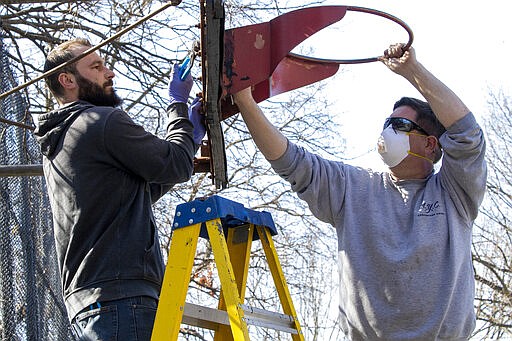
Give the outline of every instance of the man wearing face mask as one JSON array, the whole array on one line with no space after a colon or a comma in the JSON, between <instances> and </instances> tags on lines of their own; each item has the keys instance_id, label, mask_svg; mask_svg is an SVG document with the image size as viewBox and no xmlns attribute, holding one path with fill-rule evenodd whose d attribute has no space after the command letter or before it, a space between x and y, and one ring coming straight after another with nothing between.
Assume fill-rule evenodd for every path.
<instances>
[{"instance_id":1,"label":"man wearing face mask","mask_svg":"<svg viewBox=\"0 0 512 341\"><path fill-rule=\"evenodd\" d=\"M407 79L424 97L428 102L404 97L395 104L393 112L385 121L382 133L378 140L379 153L389 167L389 172L376 172L321 158L288 141L266 118L253 99L249 88L233 96L256 144L278 174L291 183L293 190L304 200L317 218L334 226L338 237L338 261L340 281L339 311L341 328L351 340L464 340L469 338L475 326L474 299L474 276L471 258L471 243L472 225L484 195L486 181L485 146L484 136L473 115L460 99L446 86L417 61L413 47L404 52L400 43L386 49L382 62L391 70ZM435 173L433 165L444 154L440 170Z\"/></svg>"},{"instance_id":2,"label":"man wearing face mask","mask_svg":"<svg viewBox=\"0 0 512 341\"><path fill-rule=\"evenodd\" d=\"M97 53L91 53L76 62L59 70L46 79L49 88L59 104L58 108L39 117L35 135L43 154L43 166L53 217L53 225L64 300L73 333L78 340L150 340L164 271L157 228L151 206L176 184L188 181L192 173L194 153L205 132L200 115L200 103L196 99L188 109L187 104L193 81L190 75L184 80L180 80L178 64L173 66L169 88L168 124L165 139L155 136L136 123L119 107L121 100L115 92L113 79L115 75ZM50 70L85 52L93 46L85 39L73 39L58 46L48 54L45 64L45 71Z\"/></svg>"}]
</instances>

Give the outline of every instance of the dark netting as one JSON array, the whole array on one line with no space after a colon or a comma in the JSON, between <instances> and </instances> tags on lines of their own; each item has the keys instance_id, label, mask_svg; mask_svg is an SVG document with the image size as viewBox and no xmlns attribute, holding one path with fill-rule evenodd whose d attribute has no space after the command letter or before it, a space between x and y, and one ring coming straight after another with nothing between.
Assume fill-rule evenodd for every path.
<instances>
[{"instance_id":1,"label":"dark netting","mask_svg":"<svg viewBox=\"0 0 512 341\"><path fill-rule=\"evenodd\" d=\"M43 176L0 176L0 340L21 340L40 341L71 340L69 325L62 299L53 236L51 213ZM0 166L41 164L40 151L30 130L0 122ZM0 118L31 124L30 118L26 119L27 103L20 91L0 100ZM0 94L15 87L17 82L7 58L7 48L2 41L0 29Z\"/></svg>"}]
</instances>

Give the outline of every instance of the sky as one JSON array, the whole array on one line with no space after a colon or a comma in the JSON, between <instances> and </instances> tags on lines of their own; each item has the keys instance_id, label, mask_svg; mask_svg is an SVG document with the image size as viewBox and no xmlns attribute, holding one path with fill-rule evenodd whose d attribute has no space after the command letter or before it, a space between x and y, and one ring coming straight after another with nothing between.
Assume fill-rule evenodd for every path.
<instances>
[{"instance_id":1,"label":"sky","mask_svg":"<svg viewBox=\"0 0 512 341\"><path fill-rule=\"evenodd\" d=\"M503 89L507 94L512 95L512 26L509 22L512 4L509 0L491 0L486 2L469 0L438 0L422 1L400 0L360 0L355 3L327 1L330 5L351 5L375 9L392 15L404 21L411 29L414 36L413 45L418 60L457 94L475 115L480 124L488 111L487 104L489 89ZM363 64L342 65L336 75L325 82L334 105L333 109L342 127L340 133L347 141L347 152L343 157L348 158L348 163L376 169L386 169L376 151L366 152L374 148L384 120L391 113L394 102L403 96L422 97L406 80L390 71L380 62ZM400 26L386 19L369 14L349 12L341 21L318 33L303 45L315 48L315 57L338 59L363 58L380 55L391 43L408 41L407 32Z\"/></svg>"}]
</instances>

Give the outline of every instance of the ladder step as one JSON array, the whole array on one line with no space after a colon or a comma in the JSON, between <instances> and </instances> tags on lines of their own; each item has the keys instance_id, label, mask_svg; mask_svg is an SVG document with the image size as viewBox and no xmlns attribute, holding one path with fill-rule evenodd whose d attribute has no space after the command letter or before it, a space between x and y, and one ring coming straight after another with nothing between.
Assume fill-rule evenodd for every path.
<instances>
[{"instance_id":1,"label":"ladder step","mask_svg":"<svg viewBox=\"0 0 512 341\"><path fill-rule=\"evenodd\" d=\"M294 323L294 319L292 316L276 312L269 311L258 308L245 305L242 305L247 324L262 327L281 331L286 332L292 334L298 334L297 330Z\"/></svg>"},{"instance_id":2,"label":"ladder step","mask_svg":"<svg viewBox=\"0 0 512 341\"><path fill-rule=\"evenodd\" d=\"M244 317L247 324L276 330L297 335L298 331L295 329L294 320L292 316L276 312L272 312L266 310L245 305L241 305L244 311ZM198 327L212 330L216 330L219 324L225 325L229 325L229 320L227 312L222 310L198 305L186 302L182 319L182 323Z\"/></svg>"}]
</instances>

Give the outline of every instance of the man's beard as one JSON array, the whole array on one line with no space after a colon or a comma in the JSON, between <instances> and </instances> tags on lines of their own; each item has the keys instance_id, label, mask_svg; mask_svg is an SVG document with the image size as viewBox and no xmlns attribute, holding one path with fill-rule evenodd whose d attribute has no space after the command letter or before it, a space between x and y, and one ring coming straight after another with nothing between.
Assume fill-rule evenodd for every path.
<instances>
[{"instance_id":1,"label":"man's beard","mask_svg":"<svg viewBox=\"0 0 512 341\"><path fill-rule=\"evenodd\" d=\"M97 84L90 81L81 76L80 74L76 73L75 76L77 83L79 86L79 92L78 96L80 100L83 100L97 106L106 106L115 107L120 106L123 101L115 92L112 87L112 91L109 93L106 92L105 87L109 85L112 86L113 84L112 80L104 83L102 87Z\"/></svg>"}]
</instances>

